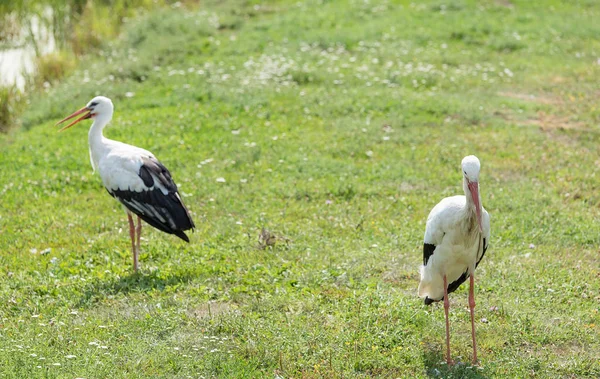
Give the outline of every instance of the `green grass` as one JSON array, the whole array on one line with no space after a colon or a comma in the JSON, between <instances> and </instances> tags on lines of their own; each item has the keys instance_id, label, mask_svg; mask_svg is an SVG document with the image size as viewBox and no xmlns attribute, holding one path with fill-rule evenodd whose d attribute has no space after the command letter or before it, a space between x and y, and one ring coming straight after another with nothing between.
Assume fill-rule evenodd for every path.
<instances>
[{"instance_id":1,"label":"green grass","mask_svg":"<svg viewBox=\"0 0 600 379\"><path fill-rule=\"evenodd\" d=\"M600 111L597 102L600 73L599 7L595 2L461 1L457 2L361 1L310 1L209 2L200 9L168 9L128 22L121 37L105 46L101 56L85 57L75 73L30 103L22 121L26 128L0 136L0 368L0 377L100 378L273 377L315 378L320 377L508 377L600 377L600 309L598 157ZM491 247L477 273L476 313L481 368L464 364L448 369L443 362L444 317L441 305L426 307L416 295L424 225L428 212L442 197L461 193L459 160L472 153L482 160L481 193L492 218ZM99 93L113 98L117 111L106 136L151 149L170 169L198 226L189 245L145 227L140 274L133 275L125 214L92 172L88 161L86 124L57 135L54 123ZM454 358L468 363L471 351L466 286L451 296L452 349ZM259 239L263 228L277 236L276 245L264 248Z\"/></svg>"}]
</instances>

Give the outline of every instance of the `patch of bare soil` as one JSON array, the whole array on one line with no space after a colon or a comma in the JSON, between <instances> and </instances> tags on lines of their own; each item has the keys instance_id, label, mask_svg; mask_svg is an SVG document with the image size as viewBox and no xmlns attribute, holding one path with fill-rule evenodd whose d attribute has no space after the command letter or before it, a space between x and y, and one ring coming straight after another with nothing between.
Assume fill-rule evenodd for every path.
<instances>
[{"instance_id":1,"label":"patch of bare soil","mask_svg":"<svg viewBox=\"0 0 600 379\"><path fill-rule=\"evenodd\" d=\"M584 123L577 121L570 120L570 118L562 116L548 114L542 111L540 111L537 118L525 120L520 124L527 125L532 125L539 126L542 131L559 130L580 130L584 129Z\"/></svg>"},{"instance_id":2,"label":"patch of bare soil","mask_svg":"<svg viewBox=\"0 0 600 379\"><path fill-rule=\"evenodd\" d=\"M502 96L521 100L534 102L542 104L563 104L564 102L563 100L557 97L546 94L541 95L520 93L513 92L507 91L509 92L499 92L498 95Z\"/></svg>"},{"instance_id":3,"label":"patch of bare soil","mask_svg":"<svg viewBox=\"0 0 600 379\"><path fill-rule=\"evenodd\" d=\"M190 312L195 318L200 319L211 318L215 316L230 312L235 308L230 303L222 302L209 302L200 305L195 308L190 310Z\"/></svg>"}]
</instances>

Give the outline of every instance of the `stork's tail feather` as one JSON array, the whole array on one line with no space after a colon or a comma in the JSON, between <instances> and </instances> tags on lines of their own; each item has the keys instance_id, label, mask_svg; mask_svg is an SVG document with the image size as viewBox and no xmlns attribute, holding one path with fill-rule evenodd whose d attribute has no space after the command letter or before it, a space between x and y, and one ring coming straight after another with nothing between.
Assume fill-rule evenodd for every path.
<instances>
[{"instance_id":1,"label":"stork's tail feather","mask_svg":"<svg viewBox=\"0 0 600 379\"><path fill-rule=\"evenodd\" d=\"M184 232L180 230L177 230L173 232L173 234L185 241L189 243L190 241L188 237Z\"/></svg>"},{"instance_id":2,"label":"stork's tail feather","mask_svg":"<svg viewBox=\"0 0 600 379\"><path fill-rule=\"evenodd\" d=\"M426 305L430 305L434 303L439 302L444 300L444 299L443 295L440 299L433 299L427 296L426 296L424 300L424 304Z\"/></svg>"}]
</instances>

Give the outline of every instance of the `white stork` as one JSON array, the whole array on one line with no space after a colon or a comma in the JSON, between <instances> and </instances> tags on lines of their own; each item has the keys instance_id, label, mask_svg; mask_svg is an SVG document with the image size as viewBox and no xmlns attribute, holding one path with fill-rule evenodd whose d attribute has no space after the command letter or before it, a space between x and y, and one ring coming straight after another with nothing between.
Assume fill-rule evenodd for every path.
<instances>
[{"instance_id":1,"label":"white stork","mask_svg":"<svg viewBox=\"0 0 600 379\"><path fill-rule=\"evenodd\" d=\"M105 138L102 133L103 129L111 120L113 113L113 105L111 99L101 96L96 96L86 106L60 121L57 125L78 115L84 115L60 130L64 130L83 120L91 118L94 120L89 131L89 149L92 168L98 171L104 185L108 192L125 206L128 217L132 247L134 271L137 271L141 232L142 227L141 220L166 233L173 234L187 242L190 240L184 232L195 227L190 215L182 200L167 168L155 158L151 152L131 145ZM135 227L132 213L137 215L137 228Z\"/></svg>"},{"instance_id":2,"label":"white stork","mask_svg":"<svg viewBox=\"0 0 600 379\"><path fill-rule=\"evenodd\" d=\"M446 360L449 365L453 363L450 354L450 338L448 312L449 308L448 294L456 290L466 279L470 277L469 304L472 330L473 364L477 364L477 354L475 334L474 311L475 304L474 297L474 271L483 257L487 249L490 235L490 220L488 212L482 207L479 191L479 181L480 163L478 158L472 155L464 158L462 162L464 196L456 196L444 198L431 210L427 220L424 238L423 261L421 268L421 279L418 290L419 296L425 298L424 303L428 305L436 301L444 300L444 304L446 327Z\"/></svg>"}]
</instances>

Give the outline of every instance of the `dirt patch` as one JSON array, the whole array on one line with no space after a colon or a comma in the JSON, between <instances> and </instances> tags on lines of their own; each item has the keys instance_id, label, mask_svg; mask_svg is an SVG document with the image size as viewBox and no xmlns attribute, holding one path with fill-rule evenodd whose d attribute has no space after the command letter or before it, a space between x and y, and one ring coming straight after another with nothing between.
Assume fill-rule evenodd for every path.
<instances>
[{"instance_id":1,"label":"dirt patch","mask_svg":"<svg viewBox=\"0 0 600 379\"><path fill-rule=\"evenodd\" d=\"M500 6L508 8L514 8L514 4L510 1L506 0L496 0L495 3Z\"/></svg>"},{"instance_id":2,"label":"dirt patch","mask_svg":"<svg viewBox=\"0 0 600 379\"><path fill-rule=\"evenodd\" d=\"M423 187L424 186L402 181L404 182L401 182L398 188L400 192L410 192L423 189Z\"/></svg>"},{"instance_id":3,"label":"dirt patch","mask_svg":"<svg viewBox=\"0 0 600 379\"><path fill-rule=\"evenodd\" d=\"M209 303L202 304L195 308L189 310L189 313L194 317L198 319L202 319L211 318L216 316L234 311L235 306L230 303L224 302L207 302Z\"/></svg>"},{"instance_id":4,"label":"dirt patch","mask_svg":"<svg viewBox=\"0 0 600 379\"><path fill-rule=\"evenodd\" d=\"M520 122L520 124L525 125L532 125L540 127L541 131L562 130L580 130L584 129L584 123L582 122L570 120L569 117L566 117L548 114L542 111L538 112L538 117L534 119L530 119Z\"/></svg>"},{"instance_id":5,"label":"dirt patch","mask_svg":"<svg viewBox=\"0 0 600 379\"><path fill-rule=\"evenodd\" d=\"M513 183L527 181L533 180L531 178L522 173L522 171L517 168L498 168L494 170L493 174L490 174L491 178L499 182L506 183ZM493 193L489 192L488 191L488 195L493 199Z\"/></svg>"},{"instance_id":6,"label":"dirt patch","mask_svg":"<svg viewBox=\"0 0 600 379\"><path fill-rule=\"evenodd\" d=\"M499 92L498 94L501 96L516 99L533 102L541 104L561 104L565 102L562 99L552 96L546 94L542 95L528 94L512 92Z\"/></svg>"}]
</instances>

